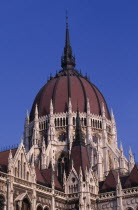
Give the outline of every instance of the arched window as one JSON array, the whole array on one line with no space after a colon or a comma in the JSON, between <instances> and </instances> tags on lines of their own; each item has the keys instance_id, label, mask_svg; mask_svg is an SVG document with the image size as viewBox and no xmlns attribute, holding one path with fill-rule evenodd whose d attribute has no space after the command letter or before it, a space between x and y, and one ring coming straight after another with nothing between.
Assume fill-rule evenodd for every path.
<instances>
[{"instance_id":1,"label":"arched window","mask_svg":"<svg viewBox=\"0 0 138 210\"><path fill-rule=\"evenodd\" d=\"M4 198L1 194L0 197L0 210L4 210Z\"/></svg>"},{"instance_id":2,"label":"arched window","mask_svg":"<svg viewBox=\"0 0 138 210\"><path fill-rule=\"evenodd\" d=\"M48 128L48 121L46 119L46 128Z\"/></svg>"},{"instance_id":3,"label":"arched window","mask_svg":"<svg viewBox=\"0 0 138 210\"><path fill-rule=\"evenodd\" d=\"M30 202L29 202L27 198L25 198L25 200L24 198L22 202L22 206L21 210L31 210Z\"/></svg>"},{"instance_id":4,"label":"arched window","mask_svg":"<svg viewBox=\"0 0 138 210\"><path fill-rule=\"evenodd\" d=\"M59 117L57 120L57 126L59 126Z\"/></svg>"},{"instance_id":5,"label":"arched window","mask_svg":"<svg viewBox=\"0 0 138 210\"><path fill-rule=\"evenodd\" d=\"M95 127L95 122L93 118L93 127Z\"/></svg>"},{"instance_id":6,"label":"arched window","mask_svg":"<svg viewBox=\"0 0 138 210\"><path fill-rule=\"evenodd\" d=\"M68 166L68 160L67 155L63 152L58 159L58 178L61 183L63 182L63 180L64 170L67 174Z\"/></svg>"},{"instance_id":7,"label":"arched window","mask_svg":"<svg viewBox=\"0 0 138 210\"><path fill-rule=\"evenodd\" d=\"M102 130L102 122L100 120L100 127Z\"/></svg>"},{"instance_id":8,"label":"arched window","mask_svg":"<svg viewBox=\"0 0 138 210\"><path fill-rule=\"evenodd\" d=\"M49 208L47 207L45 207L44 210L49 210Z\"/></svg>"},{"instance_id":9,"label":"arched window","mask_svg":"<svg viewBox=\"0 0 138 210\"><path fill-rule=\"evenodd\" d=\"M97 120L95 120L95 126L97 129Z\"/></svg>"},{"instance_id":10,"label":"arched window","mask_svg":"<svg viewBox=\"0 0 138 210\"><path fill-rule=\"evenodd\" d=\"M75 117L73 117L73 124L75 127Z\"/></svg>"},{"instance_id":11,"label":"arched window","mask_svg":"<svg viewBox=\"0 0 138 210\"><path fill-rule=\"evenodd\" d=\"M37 210L43 210L43 209L40 205L39 207L38 205Z\"/></svg>"},{"instance_id":12,"label":"arched window","mask_svg":"<svg viewBox=\"0 0 138 210\"><path fill-rule=\"evenodd\" d=\"M65 118L63 118L63 126L65 126Z\"/></svg>"},{"instance_id":13,"label":"arched window","mask_svg":"<svg viewBox=\"0 0 138 210\"><path fill-rule=\"evenodd\" d=\"M60 126L62 126L62 118L60 118Z\"/></svg>"}]
</instances>

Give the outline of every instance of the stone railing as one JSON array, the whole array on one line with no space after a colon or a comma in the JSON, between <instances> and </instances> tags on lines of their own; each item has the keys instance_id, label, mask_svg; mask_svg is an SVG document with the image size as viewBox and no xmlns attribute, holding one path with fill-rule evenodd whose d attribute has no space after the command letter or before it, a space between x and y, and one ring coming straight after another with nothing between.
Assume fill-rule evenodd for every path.
<instances>
[{"instance_id":1,"label":"stone railing","mask_svg":"<svg viewBox=\"0 0 138 210\"><path fill-rule=\"evenodd\" d=\"M138 194L138 187L135 187L131 188L123 189L123 196L127 195Z\"/></svg>"},{"instance_id":2,"label":"stone railing","mask_svg":"<svg viewBox=\"0 0 138 210\"><path fill-rule=\"evenodd\" d=\"M77 198L79 197L79 194L77 193L72 193L74 194L69 194L67 195L68 199Z\"/></svg>"},{"instance_id":3,"label":"stone railing","mask_svg":"<svg viewBox=\"0 0 138 210\"><path fill-rule=\"evenodd\" d=\"M62 198L66 198L66 197L65 193L64 193L60 191L55 190L55 196L58 197Z\"/></svg>"},{"instance_id":4,"label":"stone railing","mask_svg":"<svg viewBox=\"0 0 138 210\"><path fill-rule=\"evenodd\" d=\"M116 192L109 192L105 193L101 193L99 196L99 200L103 200L113 198L116 196Z\"/></svg>"},{"instance_id":5,"label":"stone railing","mask_svg":"<svg viewBox=\"0 0 138 210\"><path fill-rule=\"evenodd\" d=\"M45 193L45 192L49 194L53 193L52 192L52 189L38 184L37 183L36 188L37 190Z\"/></svg>"}]
</instances>

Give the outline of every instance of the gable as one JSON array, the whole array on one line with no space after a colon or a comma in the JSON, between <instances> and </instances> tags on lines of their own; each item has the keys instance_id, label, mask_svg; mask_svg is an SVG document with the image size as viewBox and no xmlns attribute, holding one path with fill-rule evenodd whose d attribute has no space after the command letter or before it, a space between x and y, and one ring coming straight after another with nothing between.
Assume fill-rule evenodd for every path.
<instances>
[{"instance_id":1,"label":"gable","mask_svg":"<svg viewBox=\"0 0 138 210\"><path fill-rule=\"evenodd\" d=\"M30 180L32 173L30 165L28 161L24 147L22 143L21 143L18 148L14 157L13 156L12 168L12 172L15 177L27 180L27 181L31 181Z\"/></svg>"}]
</instances>

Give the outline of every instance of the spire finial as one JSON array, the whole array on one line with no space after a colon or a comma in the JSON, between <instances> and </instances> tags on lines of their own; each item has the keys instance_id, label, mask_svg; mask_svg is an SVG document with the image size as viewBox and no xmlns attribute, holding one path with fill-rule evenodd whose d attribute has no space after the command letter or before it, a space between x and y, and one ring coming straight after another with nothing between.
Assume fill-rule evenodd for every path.
<instances>
[{"instance_id":1,"label":"spire finial","mask_svg":"<svg viewBox=\"0 0 138 210\"><path fill-rule=\"evenodd\" d=\"M65 42L64 53L62 57L61 58L61 67L65 70L70 70L74 69L75 65L75 58L72 54L72 49L70 45L69 29L68 26L68 13L66 9L66 31Z\"/></svg>"},{"instance_id":2,"label":"spire finial","mask_svg":"<svg viewBox=\"0 0 138 210\"><path fill-rule=\"evenodd\" d=\"M68 29L68 10L66 8L66 29Z\"/></svg>"}]
</instances>

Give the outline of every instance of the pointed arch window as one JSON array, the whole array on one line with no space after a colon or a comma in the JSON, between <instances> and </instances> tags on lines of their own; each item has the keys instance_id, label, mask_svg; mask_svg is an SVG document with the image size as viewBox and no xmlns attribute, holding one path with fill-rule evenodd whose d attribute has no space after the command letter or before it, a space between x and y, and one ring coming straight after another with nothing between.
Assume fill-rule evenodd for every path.
<instances>
[{"instance_id":1,"label":"pointed arch window","mask_svg":"<svg viewBox=\"0 0 138 210\"><path fill-rule=\"evenodd\" d=\"M68 161L67 154L63 152L58 159L58 178L61 183L63 182L63 180L64 170L67 174L68 166Z\"/></svg>"},{"instance_id":2,"label":"pointed arch window","mask_svg":"<svg viewBox=\"0 0 138 210\"><path fill-rule=\"evenodd\" d=\"M25 200L24 198L22 202L22 206L21 210L31 210L31 207L30 203L26 197Z\"/></svg>"}]
</instances>

